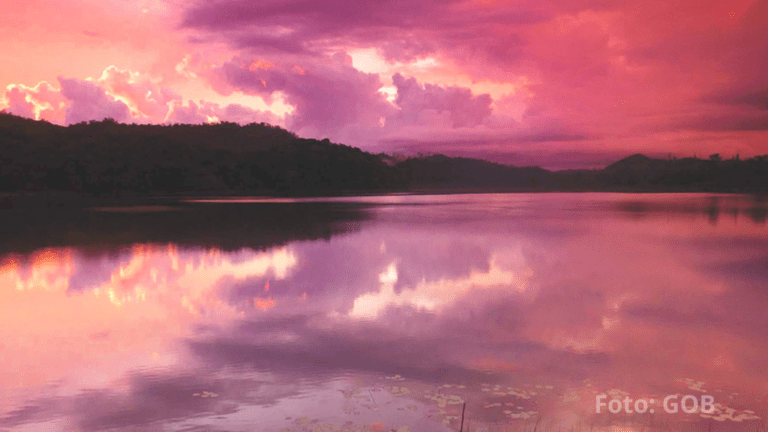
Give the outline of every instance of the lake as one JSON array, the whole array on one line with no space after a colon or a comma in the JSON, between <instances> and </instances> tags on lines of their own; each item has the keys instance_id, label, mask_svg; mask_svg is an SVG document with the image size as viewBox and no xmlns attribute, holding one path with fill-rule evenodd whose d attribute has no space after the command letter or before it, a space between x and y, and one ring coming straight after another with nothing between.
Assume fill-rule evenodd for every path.
<instances>
[{"instance_id":1,"label":"lake","mask_svg":"<svg viewBox=\"0 0 768 432\"><path fill-rule=\"evenodd\" d=\"M435 431L765 431L768 402L768 199L744 195L672 194L534 194L402 195L325 199L275 199L263 198L160 200L156 203L53 210L7 210L0 212L0 431Z\"/></svg>"}]
</instances>

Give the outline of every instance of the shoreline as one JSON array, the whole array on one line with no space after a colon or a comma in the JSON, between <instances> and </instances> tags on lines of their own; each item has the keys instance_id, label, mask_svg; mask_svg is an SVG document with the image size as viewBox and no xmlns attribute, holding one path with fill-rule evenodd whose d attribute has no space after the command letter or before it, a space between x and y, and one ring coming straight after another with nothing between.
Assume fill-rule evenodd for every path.
<instances>
[{"instance_id":1,"label":"shoreline","mask_svg":"<svg viewBox=\"0 0 768 432\"><path fill-rule=\"evenodd\" d=\"M278 200L295 200L300 203L306 200L361 197L396 196L453 195L474 194L549 194L553 193L572 194L606 193L621 194L698 194L754 196L759 199L768 199L768 193L760 191L717 190L695 189L626 188L580 189L503 188L414 188L409 190L383 191L348 191L344 193L310 194L290 194L266 193L260 190L253 193L242 191L223 194L212 193L146 194L119 194L104 196L62 191L44 191L13 193L6 192L0 193L0 211L46 208L51 210L82 209L117 206L165 206L196 202L274 202Z\"/></svg>"}]
</instances>

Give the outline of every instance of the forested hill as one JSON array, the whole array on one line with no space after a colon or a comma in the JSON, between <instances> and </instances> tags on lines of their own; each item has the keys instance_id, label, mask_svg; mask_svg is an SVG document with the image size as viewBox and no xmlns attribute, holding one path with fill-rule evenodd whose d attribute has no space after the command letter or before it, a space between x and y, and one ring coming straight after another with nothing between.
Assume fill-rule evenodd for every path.
<instances>
[{"instance_id":1,"label":"forested hill","mask_svg":"<svg viewBox=\"0 0 768 432\"><path fill-rule=\"evenodd\" d=\"M399 187L392 169L376 156L353 147L310 139L303 139L281 128L264 124L239 125L232 123L200 125L128 125L109 120L77 124L64 127L2 113L0 117L0 192L67 191L102 195L161 194L178 193L201 194L261 193L287 195L307 195L389 190Z\"/></svg>"},{"instance_id":2,"label":"forested hill","mask_svg":"<svg viewBox=\"0 0 768 432\"><path fill-rule=\"evenodd\" d=\"M287 195L300 196L354 194L401 191L442 192L526 191L654 191L768 192L768 156L724 159L715 154L708 158L656 159L634 154L600 170L549 171L538 167L517 167L476 159L432 155L406 158L371 154L350 146L334 144L326 140L303 139L281 128L264 124L239 125L232 123L200 125L125 125L109 120L77 124L64 127L2 113L0 117L0 193L64 191L89 195L118 197L142 195Z\"/></svg>"},{"instance_id":3,"label":"forested hill","mask_svg":"<svg viewBox=\"0 0 768 432\"><path fill-rule=\"evenodd\" d=\"M704 159L694 157L682 158L656 159L639 154L635 154L610 165L596 173L598 179L601 184L617 188L633 188L641 190L663 190L733 192L768 192L768 154L742 159L737 156L727 159L722 158L719 154L713 154Z\"/></svg>"}]
</instances>

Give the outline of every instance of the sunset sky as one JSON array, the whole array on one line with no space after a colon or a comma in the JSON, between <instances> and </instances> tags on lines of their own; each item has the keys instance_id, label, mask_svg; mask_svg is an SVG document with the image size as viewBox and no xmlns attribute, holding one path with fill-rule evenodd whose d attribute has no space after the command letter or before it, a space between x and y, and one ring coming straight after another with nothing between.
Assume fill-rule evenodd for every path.
<instances>
[{"instance_id":1,"label":"sunset sky","mask_svg":"<svg viewBox=\"0 0 768 432\"><path fill-rule=\"evenodd\" d=\"M768 152L768 1L661 0L440 0L190 0L128 1L124 0L4 1L0 5L0 108L18 115L66 124L109 117L128 123L266 122L280 125L304 137L323 138L373 151L430 152L479 157L501 162L555 168L599 167L635 152L658 156L759 155Z\"/></svg>"}]
</instances>

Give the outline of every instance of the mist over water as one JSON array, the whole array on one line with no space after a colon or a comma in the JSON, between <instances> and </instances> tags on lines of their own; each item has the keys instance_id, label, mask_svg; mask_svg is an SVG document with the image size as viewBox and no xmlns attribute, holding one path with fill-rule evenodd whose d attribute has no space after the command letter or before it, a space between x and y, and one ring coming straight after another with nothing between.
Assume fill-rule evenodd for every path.
<instances>
[{"instance_id":1,"label":"mist over water","mask_svg":"<svg viewBox=\"0 0 768 432\"><path fill-rule=\"evenodd\" d=\"M466 404L464 430L479 431L743 431L763 430L768 408L768 259L767 200L754 196L695 194L502 194L360 197L337 199L243 199L166 202L153 206L116 206L52 212L8 210L0 213L3 226L0 265L0 431L459 431L462 407ZM660 401L670 395L713 396L714 412L666 413ZM596 397L602 393L610 399L655 399L654 413L596 412Z\"/></svg>"}]
</instances>

